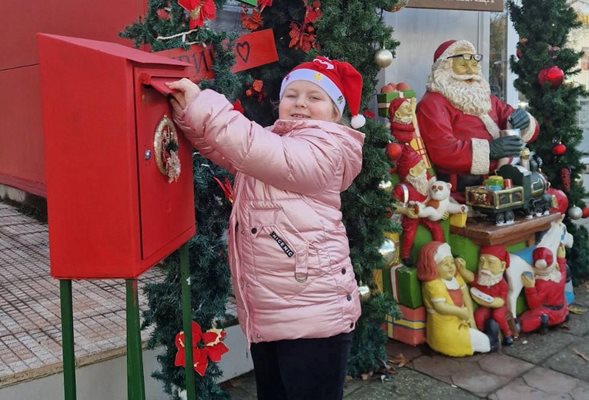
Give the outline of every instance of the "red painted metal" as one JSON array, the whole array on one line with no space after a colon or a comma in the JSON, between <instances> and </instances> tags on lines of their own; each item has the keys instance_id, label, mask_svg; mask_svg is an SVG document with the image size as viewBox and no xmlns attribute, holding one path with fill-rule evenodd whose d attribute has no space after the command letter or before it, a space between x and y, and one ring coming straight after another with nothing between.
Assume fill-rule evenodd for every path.
<instances>
[{"instance_id":1,"label":"red painted metal","mask_svg":"<svg viewBox=\"0 0 589 400\"><path fill-rule=\"evenodd\" d=\"M31 0L14 2L10 6L10 10L0 13L0 24L4 36L0 43L0 128L0 183L16 187L34 194L45 195L43 164L43 142L37 47L35 33L42 32L76 36L121 43L131 47L133 42L118 37L119 32L145 14L147 0L105 0L81 3L74 0Z\"/></svg>"},{"instance_id":2,"label":"red painted metal","mask_svg":"<svg viewBox=\"0 0 589 400\"><path fill-rule=\"evenodd\" d=\"M51 273L53 277L61 279L135 278L186 242L195 232L191 147L178 131L179 154L182 170L178 182L168 183L168 178L160 173L154 157L154 135L158 124L164 115L172 116L168 99L152 87L144 84L146 75L158 80L175 80L186 75L186 64L175 60L111 43L52 35L39 35L39 43L45 141L45 172L47 187ZM148 160L145 156L147 150L153 154Z\"/></svg>"}]
</instances>

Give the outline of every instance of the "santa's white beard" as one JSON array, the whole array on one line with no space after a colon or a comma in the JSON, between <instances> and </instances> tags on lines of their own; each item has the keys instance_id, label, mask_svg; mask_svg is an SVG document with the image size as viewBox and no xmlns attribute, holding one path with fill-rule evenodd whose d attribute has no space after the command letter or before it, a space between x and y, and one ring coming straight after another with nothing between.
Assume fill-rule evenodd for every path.
<instances>
[{"instance_id":1,"label":"santa's white beard","mask_svg":"<svg viewBox=\"0 0 589 400\"><path fill-rule=\"evenodd\" d=\"M503 277L503 273L497 274L493 274L489 271L485 270L479 270L477 276L477 283L482 286L490 287L495 285L501 281Z\"/></svg>"},{"instance_id":2,"label":"santa's white beard","mask_svg":"<svg viewBox=\"0 0 589 400\"><path fill-rule=\"evenodd\" d=\"M453 72L450 60L444 60L432 73L428 79L427 86L428 90L439 93L446 97L450 103L463 112L467 114L478 116L486 114L491 110L490 91L490 87L487 81L480 74L470 75L458 75Z\"/></svg>"},{"instance_id":3,"label":"santa's white beard","mask_svg":"<svg viewBox=\"0 0 589 400\"><path fill-rule=\"evenodd\" d=\"M428 194L429 182L427 174L427 172L425 172L419 176L416 177L409 174L406 177L406 181L412 185L419 193L423 195L427 195Z\"/></svg>"}]
</instances>

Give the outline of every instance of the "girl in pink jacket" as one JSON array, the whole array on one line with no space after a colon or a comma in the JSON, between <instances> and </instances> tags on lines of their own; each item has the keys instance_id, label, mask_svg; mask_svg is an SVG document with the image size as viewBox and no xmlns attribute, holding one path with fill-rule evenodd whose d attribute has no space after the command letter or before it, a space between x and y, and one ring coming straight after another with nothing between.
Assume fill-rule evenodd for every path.
<instances>
[{"instance_id":1,"label":"girl in pink jacket","mask_svg":"<svg viewBox=\"0 0 589 400\"><path fill-rule=\"evenodd\" d=\"M211 90L203 90L186 78L168 85L175 90L172 101L176 121L192 144L206 157L235 174L234 187L235 198L229 222L228 253L240 325L250 343L259 399L341 399L354 327L360 315L359 294L349 254L349 246L340 208L340 193L348 188L361 169L364 134L339 124L346 101L353 115L352 124L356 129L364 124L363 117L358 115L363 78L350 64L319 57L294 68L283 80L280 92L279 118L272 127L264 128L236 111L225 97Z\"/></svg>"}]
</instances>

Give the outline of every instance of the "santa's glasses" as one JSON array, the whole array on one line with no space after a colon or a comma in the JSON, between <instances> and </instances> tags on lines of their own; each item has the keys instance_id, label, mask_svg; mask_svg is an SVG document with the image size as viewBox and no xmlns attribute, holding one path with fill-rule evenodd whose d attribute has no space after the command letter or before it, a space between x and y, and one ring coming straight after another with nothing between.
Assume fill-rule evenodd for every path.
<instances>
[{"instance_id":1,"label":"santa's glasses","mask_svg":"<svg viewBox=\"0 0 589 400\"><path fill-rule=\"evenodd\" d=\"M448 59L455 58L461 58L467 61L473 60L477 62L479 62L482 60L483 56L482 54L474 54L467 53L463 54L459 54L447 57Z\"/></svg>"}]
</instances>

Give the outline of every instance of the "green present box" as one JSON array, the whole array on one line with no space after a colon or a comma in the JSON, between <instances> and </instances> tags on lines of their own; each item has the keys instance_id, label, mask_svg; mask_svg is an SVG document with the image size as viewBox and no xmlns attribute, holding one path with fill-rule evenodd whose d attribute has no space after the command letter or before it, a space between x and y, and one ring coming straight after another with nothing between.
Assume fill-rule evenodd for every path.
<instances>
[{"instance_id":1,"label":"green present box","mask_svg":"<svg viewBox=\"0 0 589 400\"><path fill-rule=\"evenodd\" d=\"M416 92L410 89L410 90L399 91L395 91L384 93L377 94L378 111L378 115L382 117L388 117L389 115L388 111L391 101L397 98L409 98L416 97Z\"/></svg>"},{"instance_id":2,"label":"green present box","mask_svg":"<svg viewBox=\"0 0 589 400\"><path fill-rule=\"evenodd\" d=\"M395 300L401 305L414 309L423 306L421 283L417 277L417 272L416 268L412 268L400 265L392 268L391 271L391 284Z\"/></svg>"},{"instance_id":3,"label":"green present box","mask_svg":"<svg viewBox=\"0 0 589 400\"><path fill-rule=\"evenodd\" d=\"M257 0L237 0L238 2L250 5L255 7L256 5L257 7Z\"/></svg>"}]
</instances>

